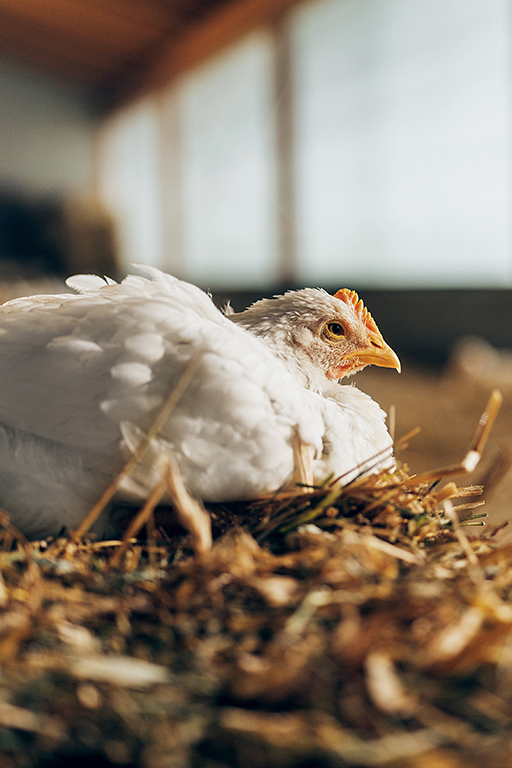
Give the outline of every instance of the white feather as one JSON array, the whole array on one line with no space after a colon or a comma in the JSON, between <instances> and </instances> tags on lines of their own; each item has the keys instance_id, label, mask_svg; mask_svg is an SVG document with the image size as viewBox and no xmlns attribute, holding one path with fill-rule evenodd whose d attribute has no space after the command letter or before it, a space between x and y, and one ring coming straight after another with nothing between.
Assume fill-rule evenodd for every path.
<instances>
[{"instance_id":1,"label":"white feather","mask_svg":"<svg viewBox=\"0 0 512 768\"><path fill-rule=\"evenodd\" d=\"M63 336L59 337L56 337L49 342L46 347L48 350L55 349L62 349L71 352L83 353L84 352L103 352L102 348L95 342L84 339L78 339L71 336Z\"/></svg>"},{"instance_id":2,"label":"white feather","mask_svg":"<svg viewBox=\"0 0 512 768\"><path fill-rule=\"evenodd\" d=\"M107 280L98 276L89 274L83 274L81 275L77 275L70 277L66 280L66 285L79 293L86 293L95 292L103 287L107 282Z\"/></svg>"},{"instance_id":3,"label":"white feather","mask_svg":"<svg viewBox=\"0 0 512 768\"><path fill-rule=\"evenodd\" d=\"M128 387L138 387L151 381L153 375L150 366L137 362L124 362L116 365L111 368L111 376L121 382Z\"/></svg>"},{"instance_id":4,"label":"white feather","mask_svg":"<svg viewBox=\"0 0 512 768\"><path fill-rule=\"evenodd\" d=\"M142 333L130 336L124 341L124 345L129 351L146 360L152 363L159 361L163 357L165 350L162 336L155 333Z\"/></svg>"},{"instance_id":5,"label":"white feather","mask_svg":"<svg viewBox=\"0 0 512 768\"><path fill-rule=\"evenodd\" d=\"M0 305L0 504L28 537L56 533L64 525L75 528L88 508L114 478L180 380L191 358L200 355L199 369L143 461L122 489L127 498L142 498L149 493L157 477L161 452L174 455L191 493L210 501L250 498L279 488L294 474L293 434L312 447L317 482L331 474L358 473L356 468L391 443L380 407L357 389L328 383L322 395L306 389L266 343L225 317L200 289L145 266L152 279L130 276L119 285L89 276L78 276L68 281L81 295L36 296ZM97 531L105 533L108 520Z\"/></svg>"}]
</instances>

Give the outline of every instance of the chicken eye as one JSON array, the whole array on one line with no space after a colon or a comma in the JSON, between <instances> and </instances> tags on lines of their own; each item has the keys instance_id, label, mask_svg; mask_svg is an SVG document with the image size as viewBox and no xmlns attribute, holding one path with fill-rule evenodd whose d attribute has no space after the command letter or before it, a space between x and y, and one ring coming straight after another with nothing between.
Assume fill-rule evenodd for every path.
<instances>
[{"instance_id":1,"label":"chicken eye","mask_svg":"<svg viewBox=\"0 0 512 768\"><path fill-rule=\"evenodd\" d=\"M326 324L324 330L324 334L328 339L335 340L342 338L345 334L345 331L342 325L336 322Z\"/></svg>"}]
</instances>

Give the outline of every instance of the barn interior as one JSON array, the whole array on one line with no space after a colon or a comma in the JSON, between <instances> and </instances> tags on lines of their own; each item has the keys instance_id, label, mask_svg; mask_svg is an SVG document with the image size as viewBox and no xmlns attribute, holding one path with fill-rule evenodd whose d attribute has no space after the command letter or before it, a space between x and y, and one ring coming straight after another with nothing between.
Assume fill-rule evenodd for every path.
<instances>
[{"instance_id":1,"label":"barn interior","mask_svg":"<svg viewBox=\"0 0 512 768\"><path fill-rule=\"evenodd\" d=\"M220 307L228 298L237 311L256 299L307 285L334 292L343 285L358 291L403 363L402 373L369 368L354 380L390 413L396 438L421 428L397 456L412 474L458 463L465 455L491 390L499 389L505 398L478 469L460 483L484 484L488 526L501 525L512 515L512 89L510 4L504 0L420 0L414 4L396 0L57 0L0 0L0 301L29 294L63 291L65 277L85 271L121 279L135 263L150 264L209 290ZM114 735L101 741L95 718L109 682L80 681L77 706L90 718L77 743L49 734L56 753L43 745L24 759L26 743L12 733L30 733L36 742L44 731L44 719L30 730L19 713L31 710L28 693L14 705L0 701L0 748L8 766L54 767L93 757L107 765L234 767L372 765L454 768L473 765L469 751L460 758L464 718L442 721L453 737L448 748L418 740L408 753L405 738L400 748L370 752L328 747L291 748L302 727L294 715L270 736L270 724L231 725L228 757L213 736L201 753L188 754L202 713L193 709L174 757L163 748L136 753ZM495 748L477 741L474 729L492 733L491 720L507 731L512 704L489 682L478 718L471 720L475 767L489 758L506 767L512 747L504 737ZM23 627L4 642L0 623L0 647L8 656L23 639ZM406 709L385 704L380 714L407 722ZM123 689L116 700L125 723L131 718ZM264 713L255 693L244 712ZM235 718L234 694L226 700L225 718ZM280 711L271 695L265 714ZM363 714L354 729L361 734L366 726ZM379 739L390 734L379 720ZM509 659L510 642L499 647ZM508 528L498 534L506 547Z\"/></svg>"}]
</instances>

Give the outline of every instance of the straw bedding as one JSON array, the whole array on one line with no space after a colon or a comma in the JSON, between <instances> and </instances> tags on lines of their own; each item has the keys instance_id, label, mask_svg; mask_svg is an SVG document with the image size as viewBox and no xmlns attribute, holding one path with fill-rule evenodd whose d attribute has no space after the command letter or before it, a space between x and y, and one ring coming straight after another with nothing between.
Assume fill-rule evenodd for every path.
<instances>
[{"instance_id":1,"label":"straw bedding","mask_svg":"<svg viewBox=\"0 0 512 768\"><path fill-rule=\"evenodd\" d=\"M210 506L214 542L210 548L201 509L178 494L175 509L148 510L138 539L129 530L125 543L64 538L44 543L25 543L4 519L0 557L0 752L2 768L46 768L82 764L138 766L142 768L237 768L358 766L472 768L491 760L496 768L512 762L512 586L511 545L502 544L500 525L482 526L481 487L462 475L462 488L451 481L455 468L413 477L405 465L395 472L363 477L344 488L329 483L319 489L303 488L250 503ZM471 448L483 449L487 427L480 427Z\"/></svg>"}]
</instances>

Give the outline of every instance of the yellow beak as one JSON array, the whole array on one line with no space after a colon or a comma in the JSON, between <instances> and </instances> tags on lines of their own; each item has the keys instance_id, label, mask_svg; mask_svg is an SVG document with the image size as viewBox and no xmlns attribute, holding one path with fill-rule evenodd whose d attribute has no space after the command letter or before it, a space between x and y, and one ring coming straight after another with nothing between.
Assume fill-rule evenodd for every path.
<instances>
[{"instance_id":1,"label":"yellow beak","mask_svg":"<svg viewBox=\"0 0 512 768\"><path fill-rule=\"evenodd\" d=\"M326 376L332 380L338 380L357 371L366 366L371 364L383 367L395 368L400 374L401 370L400 360L396 354L385 342L379 331L374 331L369 334L368 340L369 342L366 346L360 347L344 355L341 363L327 371Z\"/></svg>"},{"instance_id":2,"label":"yellow beak","mask_svg":"<svg viewBox=\"0 0 512 768\"><path fill-rule=\"evenodd\" d=\"M358 364L367 365L376 365L382 367L394 368L401 373L401 366L399 358L396 354L385 342L381 334L377 331L369 334L368 340L369 342L367 346L356 349L346 355L345 360L352 358L356 358Z\"/></svg>"},{"instance_id":3,"label":"yellow beak","mask_svg":"<svg viewBox=\"0 0 512 768\"><path fill-rule=\"evenodd\" d=\"M378 345L373 343L370 347L359 350L354 353L358 359L368 365L372 364L382 367L387 367L396 369L400 374L401 370L401 364L399 359L395 352L383 341Z\"/></svg>"}]
</instances>

